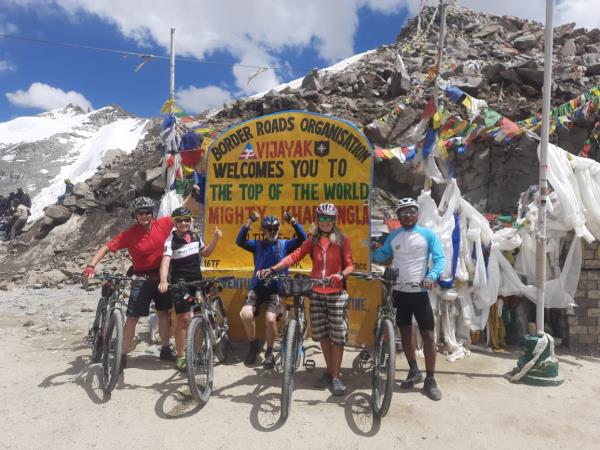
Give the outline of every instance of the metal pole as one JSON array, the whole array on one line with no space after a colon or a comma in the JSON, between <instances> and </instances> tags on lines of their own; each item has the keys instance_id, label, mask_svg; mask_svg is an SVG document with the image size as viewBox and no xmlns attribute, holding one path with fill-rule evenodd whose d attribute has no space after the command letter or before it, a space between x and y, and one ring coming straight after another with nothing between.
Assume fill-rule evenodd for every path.
<instances>
[{"instance_id":1,"label":"metal pole","mask_svg":"<svg viewBox=\"0 0 600 450\"><path fill-rule=\"evenodd\" d=\"M446 20L446 0L440 0L440 26L438 48L438 55L437 53L438 61L438 65L435 79L434 88L434 96L436 107L439 107L439 79L442 68L443 62L443 53L445 36Z\"/></svg>"},{"instance_id":2,"label":"metal pole","mask_svg":"<svg viewBox=\"0 0 600 450\"><path fill-rule=\"evenodd\" d=\"M174 38L175 28L171 28L170 52L170 88L169 99L174 101L175 72L175 59L174 42Z\"/></svg>"},{"instance_id":3,"label":"metal pole","mask_svg":"<svg viewBox=\"0 0 600 450\"><path fill-rule=\"evenodd\" d=\"M537 297L536 322L538 334L544 332L544 319L546 276L546 208L548 184L547 176L548 160L548 150L550 123L550 105L552 85L553 27L553 14L554 0L547 0L546 9L545 38L545 51L543 97L542 124L541 140L539 158L539 193L538 226L536 253L536 275Z\"/></svg>"}]
</instances>

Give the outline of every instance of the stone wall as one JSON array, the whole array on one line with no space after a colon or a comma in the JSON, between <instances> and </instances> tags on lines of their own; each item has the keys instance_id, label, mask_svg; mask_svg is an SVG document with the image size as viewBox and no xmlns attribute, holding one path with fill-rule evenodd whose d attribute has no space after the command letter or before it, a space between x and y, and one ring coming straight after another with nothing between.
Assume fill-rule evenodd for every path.
<instances>
[{"instance_id":1,"label":"stone wall","mask_svg":"<svg viewBox=\"0 0 600 450\"><path fill-rule=\"evenodd\" d=\"M583 261L581 274L575 301L578 306L575 308L574 315L568 316L568 344L570 349L579 351L583 351L593 353L600 353L600 247L598 241L591 244L584 244L583 251Z\"/></svg>"}]
</instances>

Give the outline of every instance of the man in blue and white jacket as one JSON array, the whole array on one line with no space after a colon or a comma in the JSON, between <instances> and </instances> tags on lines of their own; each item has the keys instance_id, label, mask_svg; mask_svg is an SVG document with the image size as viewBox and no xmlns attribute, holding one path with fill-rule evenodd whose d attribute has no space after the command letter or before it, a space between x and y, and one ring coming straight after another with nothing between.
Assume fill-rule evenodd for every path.
<instances>
[{"instance_id":1,"label":"man in blue and white jacket","mask_svg":"<svg viewBox=\"0 0 600 450\"><path fill-rule=\"evenodd\" d=\"M392 232L386 239L382 247L373 253L373 261L381 263L393 258L392 265L399 273L396 284L393 288L393 299L397 312L396 321L401 333L403 349L409 365L408 377L401 384L401 388L408 389L423 381L423 377L418 367L412 337L412 318L414 314L418 324L424 344L426 375L422 392L433 400L441 400L441 393L434 378L436 355L436 346L434 334L434 317L427 289L431 289L442 273L445 266L445 255L438 236L431 230L417 225L419 214L419 204L412 198L403 198L400 202L396 212L402 227Z\"/></svg>"}]
</instances>

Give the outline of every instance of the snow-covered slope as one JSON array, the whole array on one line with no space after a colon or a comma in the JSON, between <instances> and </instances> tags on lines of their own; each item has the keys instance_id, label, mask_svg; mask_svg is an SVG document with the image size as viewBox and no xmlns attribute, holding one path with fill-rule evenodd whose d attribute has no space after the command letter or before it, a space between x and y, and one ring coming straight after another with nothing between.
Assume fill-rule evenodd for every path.
<instances>
[{"instance_id":1,"label":"snow-covered slope","mask_svg":"<svg viewBox=\"0 0 600 450\"><path fill-rule=\"evenodd\" d=\"M0 193L5 194L22 186L32 197L32 219L39 217L42 213L45 206L56 202L56 198L64 192L64 179L69 178L75 183L84 180L94 174L108 150L119 150L125 153L129 153L134 150L139 141L144 135L149 121L131 116L116 106L109 106L86 113L79 108L70 105L64 108L31 117L22 117L0 124Z\"/></svg>"}]
</instances>

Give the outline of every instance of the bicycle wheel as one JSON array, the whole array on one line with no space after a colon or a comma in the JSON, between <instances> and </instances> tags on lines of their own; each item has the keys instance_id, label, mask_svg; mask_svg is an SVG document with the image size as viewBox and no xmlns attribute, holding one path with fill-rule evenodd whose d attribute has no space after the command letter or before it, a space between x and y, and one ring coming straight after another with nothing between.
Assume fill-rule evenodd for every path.
<instances>
[{"instance_id":1,"label":"bicycle wheel","mask_svg":"<svg viewBox=\"0 0 600 450\"><path fill-rule=\"evenodd\" d=\"M212 392L213 374L213 352L208 328L209 324L204 317L194 317L189 325L186 340L186 357L188 382L192 394L196 401L203 404L207 402Z\"/></svg>"},{"instance_id":2,"label":"bicycle wheel","mask_svg":"<svg viewBox=\"0 0 600 450\"><path fill-rule=\"evenodd\" d=\"M106 329L106 306L107 302L105 298L101 297L98 303L94 322L89 333L92 345L92 362L97 363L102 359L103 341L104 333Z\"/></svg>"},{"instance_id":3,"label":"bicycle wheel","mask_svg":"<svg viewBox=\"0 0 600 450\"><path fill-rule=\"evenodd\" d=\"M230 345L228 335L228 321L223 302L221 298L219 296L213 300L214 316L213 330L214 330L216 341L213 347L214 354L219 362L222 363L226 361L229 353Z\"/></svg>"},{"instance_id":4,"label":"bicycle wheel","mask_svg":"<svg viewBox=\"0 0 600 450\"><path fill-rule=\"evenodd\" d=\"M109 394L114 390L119 375L121 362L123 335L123 313L118 309L114 309L111 314L108 321L104 342L102 361L103 368L102 379L103 390Z\"/></svg>"},{"instance_id":5,"label":"bicycle wheel","mask_svg":"<svg viewBox=\"0 0 600 450\"><path fill-rule=\"evenodd\" d=\"M291 410L291 406L293 389L293 379L296 365L296 361L298 340L298 327L299 325L297 319L291 319L287 327L284 353L282 357L283 361L283 375L282 382L281 405L281 416L283 420L287 419Z\"/></svg>"},{"instance_id":6,"label":"bicycle wheel","mask_svg":"<svg viewBox=\"0 0 600 450\"><path fill-rule=\"evenodd\" d=\"M390 406L395 380L395 362L396 358L395 337L394 325L389 318L384 318L381 323L376 333L375 346L372 376L372 405L374 414L382 418L387 413Z\"/></svg>"}]
</instances>

